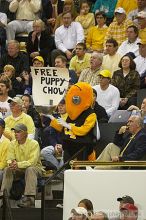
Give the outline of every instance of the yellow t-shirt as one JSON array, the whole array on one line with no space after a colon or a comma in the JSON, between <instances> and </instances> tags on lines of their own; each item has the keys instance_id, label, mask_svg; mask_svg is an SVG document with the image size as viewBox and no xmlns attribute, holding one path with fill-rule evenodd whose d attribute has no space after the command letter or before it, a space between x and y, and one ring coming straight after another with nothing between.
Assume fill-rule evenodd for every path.
<instances>
[{"instance_id":1,"label":"yellow t-shirt","mask_svg":"<svg viewBox=\"0 0 146 220\"><path fill-rule=\"evenodd\" d=\"M0 139L0 170L3 170L7 165L7 160L6 162L7 156L8 147L10 143L9 139L8 139L2 135L2 137Z\"/></svg>"}]
</instances>

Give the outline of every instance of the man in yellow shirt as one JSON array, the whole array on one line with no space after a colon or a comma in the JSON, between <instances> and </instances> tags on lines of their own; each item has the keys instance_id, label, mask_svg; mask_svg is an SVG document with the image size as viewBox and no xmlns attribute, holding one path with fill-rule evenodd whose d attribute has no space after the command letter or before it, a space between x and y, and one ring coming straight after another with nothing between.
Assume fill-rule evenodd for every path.
<instances>
[{"instance_id":1,"label":"man in yellow shirt","mask_svg":"<svg viewBox=\"0 0 146 220\"><path fill-rule=\"evenodd\" d=\"M88 53L86 53L86 45L83 43L78 43L76 46L76 50L75 48L76 55L71 59L69 68L70 70L74 70L76 73L78 77L79 77L82 70L86 68L90 67L90 59L91 55Z\"/></svg>"},{"instance_id":2,"label":"man in yellow shirt","mask_svg":"<svg viewBox=\"0 0 146 220\"><path fill-rule=\"evenodd\" d=\"M38 142L34 140L28 138L27 127L23 124L19 123L13 128L15 135L15 140L10 143L8 150L7 161L8 167L4 169L3 178L1 189L1 193L5 188L8 192L8 196L9 195L12 185L14 179L16 178L20 178L25 177L25 185L24 196L18 206L22 208L30 207L34 207L35 205L35 198L37 186L37 177L42 175L43 170L42 167L40 160L40 148Z\"/></svg>"},{"instance_id":3,"label":"man in yellow shirt","mask_svg":"<svg viewBox=\"0 0 146 220\"><path fill-rule=\"evenodd\" d=\"M127 38L126 32L128 27L134 24L133 23L132 21L127 19L126 17L126 13L124 9L120 7L115 10L115 20L110 24L107 32L105 37L105 41L106 43L107 39L113 38L117 41L119 46L120 46L122 42L124 42Z\"/></svg>"},{"instance_id":4,"label":"man in yellow shirt","mask_svg":"<svg viewBox=\"0 0 146 220\"><path fill-rule=\"evenodd\" d=\"M124 8L124 10L126 11L126 15L127 14L133 10L137 8L137 0L118 0L116 7L116 8L120 7Z\"/></svg>"},{"instance_id":5,"label":"man in yellow shirt","mask_svg":"<svg viewBox=\"0 0 146 220\"><path fill-rule=\"evenodd\" d=\"M10 142L8 139L3 136L3 134L5 127L5 122L1 117L0 120L0 185L1 185L3 173L3 169L7 166L6 158L7 156L7 152L8 146Z\"/></svg>"},{"instance_id":6,"label":"man in yellow shirt","mask_svg":"<svg viewBox=\"0 0 146 220\"><path fill-rule=\"evenodd\" d=\"M10 107L12 114L9 116L5 118L6 127L5 130L4 135L11 140L15 139L14 133L11 129L16 125L19 123L22 123L26 125L27 126L28 134L29 138L32 138L33 140L35 133L35 128L34 123L31 117L28 115L24 113L22 108L23 106L23 102L21 98L19 97L14 97L13 99L9 99L8 102L10 103Z\"/></svg>"},{"instance_id":7,"label":"man in yellow shirt","mask_svg":"<svg viewBox=\"0 0 146 220\"><path fill-rule=\"evenodd\" d=\"M142 40L146 40L146 11L140 11L137 15L138 23L140 28L139 31L139 38Z\"/></svg>"}]
</instances>

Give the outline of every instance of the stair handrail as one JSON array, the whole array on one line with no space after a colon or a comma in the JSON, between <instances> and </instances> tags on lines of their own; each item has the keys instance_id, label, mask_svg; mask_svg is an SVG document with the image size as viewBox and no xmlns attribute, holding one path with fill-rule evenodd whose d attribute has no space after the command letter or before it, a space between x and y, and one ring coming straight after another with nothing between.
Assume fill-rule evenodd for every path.
<instances>
[{"instance_id":1,"label":"stair handrail","mask_svg":"<svg viewBox=\"0 0 146 220\"><path fill-rule=\"evenodd\" d=\"M59 174L70 164L70 160L71 161L76 158L77 158L77 156L85 150L86 146L83 147L78 151L68 160L57 170L52 174L53 175L49 177L45 180L46 179L42 180L41 191L41 220L45 220L45 186L47 185Z\"/></svg>"}]
</instances>

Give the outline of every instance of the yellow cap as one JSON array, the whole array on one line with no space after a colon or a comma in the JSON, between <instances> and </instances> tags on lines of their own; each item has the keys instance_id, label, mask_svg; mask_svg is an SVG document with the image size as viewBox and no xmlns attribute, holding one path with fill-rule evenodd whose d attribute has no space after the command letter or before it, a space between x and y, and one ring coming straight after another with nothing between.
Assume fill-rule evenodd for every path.
<instances>
[{"instance_id":1,"label":"yellow cap","mask_svg":"<svg viewBox=\"0 0 146 220\"><path fill-rule=\"evenodd\" d=\"M141 38L140 42L136 43L138 44L145 45L146 43L146 38L142 39Z\"/></svg>"},{"instance_id":2,"label":"yellow cap","mask_svg":"<svg viewBox=\"0 0 146 220\"><path fill-rule=\"evenodd\" d=\"M108 70L104 70L100 71L99 75L100 75L106 78L112 78L111 72Z\"/></svg>"},{"instance_id":3,"label":"yellow cap","mask_svg":"<svg viewBox=\"0 0 146 220\"><path fill-rule=\"evenodd\" d=\"M44 60L42 56L37 56L33 59L33 63L36 59L37 60L43 63L44 66Z\"/></svg>"}]
</instances>

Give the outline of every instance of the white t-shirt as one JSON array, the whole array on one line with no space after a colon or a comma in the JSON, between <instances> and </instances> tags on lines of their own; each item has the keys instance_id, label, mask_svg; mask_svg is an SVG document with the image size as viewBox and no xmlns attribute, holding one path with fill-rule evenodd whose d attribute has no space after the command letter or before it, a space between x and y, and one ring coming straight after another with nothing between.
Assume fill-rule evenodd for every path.
<instances>
[{"instance_id":1,"label":"white t-shirt","mask_svg":"<svg viewBox=\"0 0 146 220\"><path fill-rule=\"evenodd\" d=\"M141 76L144 72L145 70L146 72L146 56L145 58L140 55L139 56L134 59L134 60L136 64L136 69L140 75Z\"/></svg>"},{"instance_id":2,"label":"white t-shirt","mask_svg":"<svg viewBox=\"0 0 146 220\"><path fill-rule=\"evenodd\" d=\"M96 90L97 94L97 98L96 100L99 104L100 105L105 108L106 112L107 112L108 116L111 116L114 111L118 109L120 100L120 94L118 88L117 88L114 86L110 84L109 83L109 87L105 90L102 90L100 86L101 85L97 85L93 87Z\"/></svg>"}]
</instances>

